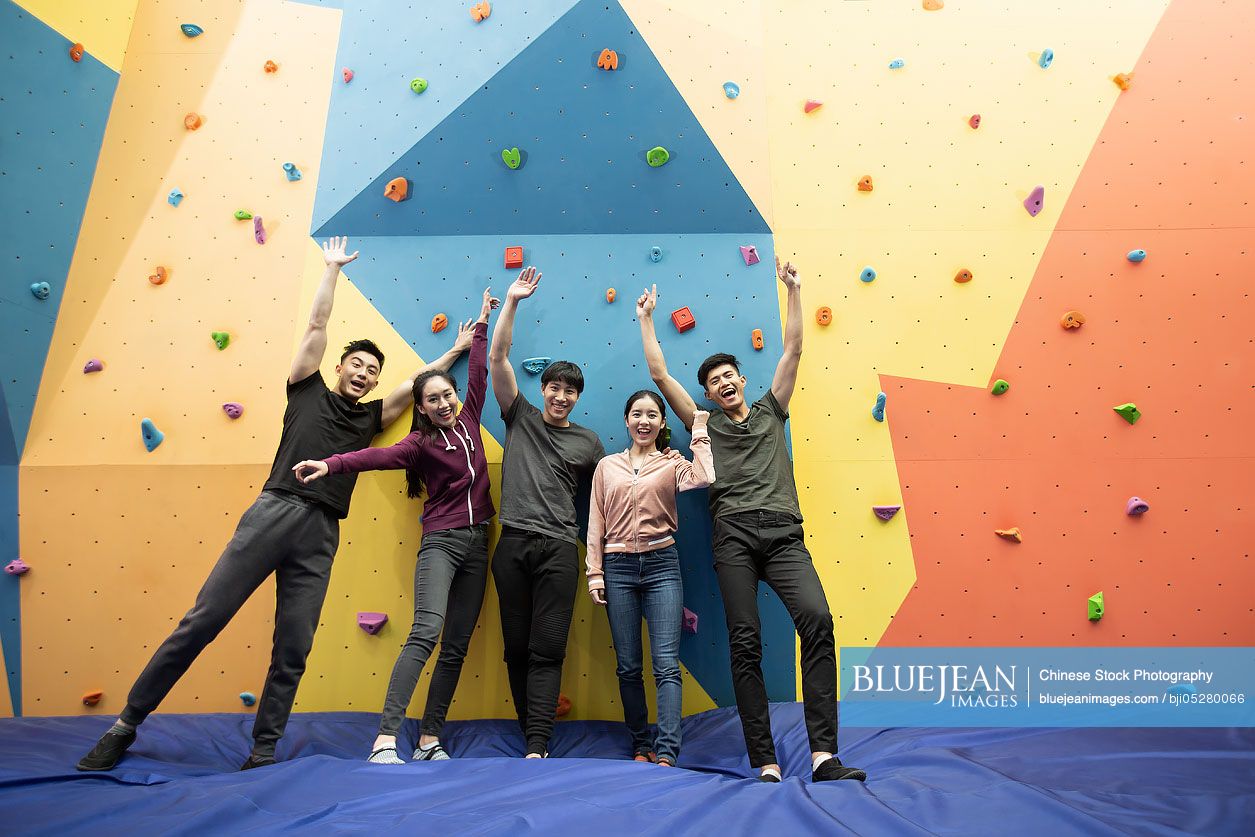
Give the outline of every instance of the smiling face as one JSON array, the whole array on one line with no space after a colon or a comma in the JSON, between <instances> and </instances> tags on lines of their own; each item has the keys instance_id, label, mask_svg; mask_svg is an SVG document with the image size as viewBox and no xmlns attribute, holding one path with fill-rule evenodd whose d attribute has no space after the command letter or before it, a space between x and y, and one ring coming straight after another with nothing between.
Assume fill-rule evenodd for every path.
<instances>
[{"instance_id":1,"label":"smiling face","mask_svg":"<svg viewBox=\"0 0 1255 837\"><path fill-rule=\"evenodd\" d=\"M580 396L575 386L564 381L555 379L548 382L542 386L541 395L544 407L543 411L546 421L554 425L563 426L569 422L569 416Z\"/></svg>"},{"instance_id":2,"label":"smiling face","mask_svg":"<svg viewBox=\"0 0 1255 837\"><path fill-rule=\"evenodd\" d=\"M707 374L705 385L705 393L706 397L724 411L729 412L737 410L744 402L744 391L746 380L730 362L713 367Z\"/></svg>"},{"instance_id":3,"label":"smiling face","mask_svg":"<svg viewBox=\"0 0 1255 837\"><path fill-rule=\"evenodd\" d=\"M366 351L355 351L346 356L336 368L337 380L336 392L352 401L358 401L377 387L381 367L380 360Z\"/></svg>"},{"instance_id":4,"label":"smiling face","mask_svg":"<svg viewBox=\"0 0 1255 837\"><path fill-rule=\"evenodd\" d=\"M651 397L642 397L635 400L630 406L625 421L629 436L635 444L645 447L653 447L661 430L665 425L665 420L656 402Z\"/></svg>"},{"instance_id":5,"label":"smiling face","mask_svg":"<svg viewBox=\"0 0 1255 837\"><path fill-rule=\"evenodd\" d=\"M434 426L442 428L452 428L455 422L458 402L457 392L449 379L441 376L435 376L426 381L417 404L419 410Z\"/></svg>"}]
</instances>

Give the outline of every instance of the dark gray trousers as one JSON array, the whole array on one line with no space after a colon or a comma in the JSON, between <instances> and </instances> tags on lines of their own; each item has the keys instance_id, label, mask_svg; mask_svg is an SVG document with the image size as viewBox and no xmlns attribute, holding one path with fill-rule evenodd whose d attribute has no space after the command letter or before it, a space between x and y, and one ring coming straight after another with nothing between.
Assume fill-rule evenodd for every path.
<instances>
[{"instance_id":1,"label":"dark gray trousers","mask_svg":"<svg viewBox=\"0 0 1255 837\"><path fill-rule=\"evenodd\" d=\"M243 515L232 538L198 594L194 604L170 636L160 645L132 688L120 717L127 723L138 724L154 711L204 648L219 634L251 595L272 572L276 575L277 600L271 662L257 709L253 733L255 754L270 755L284 731L316 631L339 538L339 520L329 508L298 496L265 490Z\"/></svg>"}]
</instances>

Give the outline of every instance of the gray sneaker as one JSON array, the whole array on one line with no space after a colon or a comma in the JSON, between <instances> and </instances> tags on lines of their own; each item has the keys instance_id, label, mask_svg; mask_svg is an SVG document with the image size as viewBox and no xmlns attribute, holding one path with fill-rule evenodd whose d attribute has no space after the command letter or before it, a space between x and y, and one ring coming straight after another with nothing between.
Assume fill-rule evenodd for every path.
<instances>
[{"instance_id":1,"label":"gray sneaker","mask_svg":"<svg viewBox=\"0 0 1255 837\"><path fill-rule=\"evenodd\" d=\"M419 747L415 749L413 756L413 761L427 761L450 760L450 756L439 743L437 743L429 748Z\"/></svg>"}]
</instances>

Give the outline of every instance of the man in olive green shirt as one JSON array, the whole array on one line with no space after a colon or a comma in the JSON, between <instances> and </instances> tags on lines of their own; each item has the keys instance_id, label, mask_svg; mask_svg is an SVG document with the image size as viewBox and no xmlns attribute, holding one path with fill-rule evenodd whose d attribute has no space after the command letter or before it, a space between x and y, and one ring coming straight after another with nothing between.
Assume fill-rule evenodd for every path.
<instances>
[{"instance_id":1,"label":"man in olive green shirt","mask_svg":"<svg viewBox=\"0 0 1255 837\"><path fill-rule=\"evenodd\" d=\"M779 782L781 777L771 733L767 694L761 667L761 639L756 595L759 580L767 581L784 602L800 636L804 714L812 752L812 780L866 779L865 771L843 766L837 756L837 713L835 647L832 616L804 540L802 521L784 429L802 351L801 281L793 265L776 261L778 277L787 289L787 320L782 354L768 392L750 406L744 399L746 381L734 356L720 352L703 361L697 374L706 398L717 406L707 421L718 480L709 488L715 567L727 617L734 689L752 767L759 768L761 781ZM645 355L652 378L684 425L690 429L696 404L679 382L670 375L651 319L657 297L656 286L638 299L637 306Z\"/></svg>"}]
</instances>

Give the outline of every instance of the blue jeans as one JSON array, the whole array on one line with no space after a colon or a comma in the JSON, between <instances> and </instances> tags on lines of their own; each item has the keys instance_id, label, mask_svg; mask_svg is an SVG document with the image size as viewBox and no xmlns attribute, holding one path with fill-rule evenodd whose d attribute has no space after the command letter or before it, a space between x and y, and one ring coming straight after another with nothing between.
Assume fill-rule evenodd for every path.
<instances>
[{"instance_id":1,"label":"blue jeans","mask_svg":"<svg viewBox=\"0 0 1255 837\"><path fill-rule=\"evenodd\" d=\"M635 753L653 751L675 764L680 746L681 682L678 657L683 613L683 594L678 551L674 545L646 553L608 554L604 555L604 572L607 609L617 660L617 672L626 723L632 736ZM658 714L658 734L655 742L648 727L648 710L642 676L643 660L641 624L643 614L649 630L652 664L656 683Z\"/></svg>"}]
</instances>

